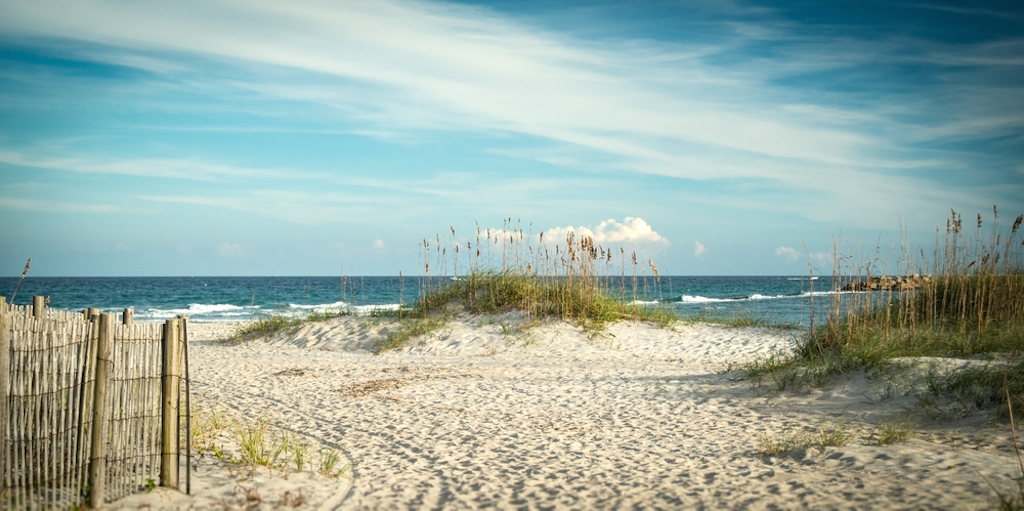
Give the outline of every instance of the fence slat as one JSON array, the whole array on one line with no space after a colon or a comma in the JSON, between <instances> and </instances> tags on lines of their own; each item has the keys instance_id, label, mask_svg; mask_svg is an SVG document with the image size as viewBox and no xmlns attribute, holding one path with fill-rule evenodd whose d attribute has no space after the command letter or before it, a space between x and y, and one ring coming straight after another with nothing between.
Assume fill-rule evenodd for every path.
<instances>
[{"instance_id":1,"label":"fence slat","mask_svg":"<svg viewBox=\"0 0 1024 511\"><path fill-rule=\"evenodd\" d=\"M175 318L166 321L162 340L163 346L163 363L161 409L162 426L161 431L161 455L160 486L178 489L178 454L179 450L177 425L178 421L179 375L178 362L179 320Z\"/></svg>"},{"instance_id":2,"label":"fence slat","mask_svg":"<svg viewBox=\"0 0 1024 511\"><path fill-rule=\"evenodd\" d=\"M7 441L9 429L9 396L11 368L10 351L10 315L7 311L7 306L5 297L0 296L0 496L7 494L9 472L7 454Z\"/></svg>"},{"instance_id":3,"label":"fence slat","mask_svg":"<svg viewBox=\"0 0 1024 511\"><path fill-rule=\"evenodd\" d=\"M45 296L33 296L33 316L38 319L46 318Z\"/></svg>"},{"instance_id":4,"label":"fence slat","mask_svg":"<svg viewBox=\"0 0 1024 511\"><path fill-rule=\"evenodd\" d=\"M113 323L114 319L113 314L105 313L100 315L97 356L93 422L93 431L91 449L89 478L90 482L90 506L94 509L101 509L104 502L104 493L106 477L106 451L108 436L106 405L107 386L112 366Z\"/></svg>"}]
</instances>

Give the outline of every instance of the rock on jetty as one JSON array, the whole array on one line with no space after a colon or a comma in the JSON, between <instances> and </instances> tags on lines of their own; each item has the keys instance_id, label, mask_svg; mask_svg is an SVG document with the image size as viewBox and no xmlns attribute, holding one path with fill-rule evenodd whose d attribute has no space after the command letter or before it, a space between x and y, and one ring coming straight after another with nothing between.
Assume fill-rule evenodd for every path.
<instances>
[{"instance_id":1,"label":"rock on jetty","mask_svg":"<svg viewBox=\"0 0 1024 511\"><path fill-rule=\"evenodd\" d=\"M865 280L858 281L849 283L842 288L843 291L902 291L918 289L931 280L931 276L914 274L907 276L883 276L871 277Z\"/></svg>"}]
</instances>

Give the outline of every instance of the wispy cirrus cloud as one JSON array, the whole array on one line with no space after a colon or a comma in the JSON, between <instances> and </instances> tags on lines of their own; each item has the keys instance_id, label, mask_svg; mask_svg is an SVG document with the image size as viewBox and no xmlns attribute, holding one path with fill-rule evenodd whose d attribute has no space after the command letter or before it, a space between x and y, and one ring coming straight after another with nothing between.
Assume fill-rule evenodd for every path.
<instances>
[{"instance_id":1,"label":"wispy cirrus cloud","mask_svg":"<svg viewBox=\"0 0 1024 511\"><path fill-rule=\"evenodd\" d=\"M387 197L379 196L353 195L337 193L319 194L306 192L282 190L264 190L260 189L228 194L196 195L138 195L139 199L146 202L200 206L237 211L265 218L275 218L298 224L313 225L335 223L354 222L385 209L390 201Z\"/></svg>"},{"instance_id":2,"label":"wispy cirrus cloud","mask_svg":"<svg viewBox=\"0 0 1024 511\"><path fill-rule=\"evenodd\" d=\"M926 230L949 209L1024 208L1020 142L1024 141L1024 66L1019 18L995 9L947 9L907 3L845 10L816 4L766 5L712 2L666 7L500 5L491 7L422 0L373 0L365 2L188 0L174 4L137 5L123 0L40 1L4 3L0 63L0 125L36 128L0 128L0 206L10 211L43 207L101 211L119 196L121 212L170 212L193 219L215 213L240 226L252 215L299 224L294 230L361 219L372 236L359 242L365 249L382 233L404 229L431 232L455 219L486 222L510 216L549 227L614 217L613 223L580 226L606 242L643 243L693 265L712 248L705 270L742 251L781 264L792 255L767 251L809 231L891 229L898 221ZM747 230L746 249L727 250L731 229ZM920 13L948 20L939 28L917 25ZM207 248L228 238L256 248L248 238L208 235ZM986 25L963 26L979 18L1004 23L996 34ZM16 187L29 181L49 185L22 193ZM572 14L600 13L575 27ZM642 216L649 232L630 224ZM679 18L651 21L662 11ZM399 240L382 239L398 253ZM63 206L53 197L77 197Z\"/></svg>"},{"instance_id":3,"label":"wispy cirrus cloud","mask_svg":"<svg viewBox=\"0 0 1024 511\"><path fill-rule=\"evenodd\" d=\"M58 5L45 1L12 5L0 26L10 33L81 40L94 44L87 57L172 76L203 65L195 56L236 71L190 74L187 78L214 90L239 89L332 107L352 118L383 128L509 132L539 137L616 159L615 167L691 179L766 177L815 187L803 165L772 171L743 161L754 158L815 164L817 176L889 165L892 138L876 136L880 126L892 133L907 124L886 113L887 105L873 105L868 114L851 115L869 104L838 106L833 93L777 86L774 80L804 72L861 65L894 53L879 42L794 36L799 27L784 23L733 23L734 39L727 43L632 41L600 45L538 28L486 9L441 3L385 1L342 4L251 2L243 6L229 2L188 2L183 6L142 6L118 2ZM777 59L744 59L729 68L714 65L711 57L731 52L753 41L788 41ZM805 116L788 105L829 104L835 116ZM932 51L897 41L906 57L926 58ZM269 77L275 67L291 71L278 78ZM956 51L963 59L983 50ZM970 130L949 126L949 130L964 134Z\"/></svg>"},{"instance_id":4,"label":"wispy cirrus cloud","mask_svg":"<svg viewBox=\"0 0 1024 511\"><path fill-rule=\"evenodd\" d=\"M51 200L28 198L21 198L0 196L0 209L30 211L53 212L80 212L103 213L112 213L121 210L118 206L112 204L96 203L70 202Z\"/></svg>"},{"instance_id":5,"label":"wispy cirrus cloud","mask_svg":"<svg viewBox=\"0 0 1024 511\"><path fill-rule=\"evenodd\" d=\"M197 159L181 158L157 158L117 159L92 155L51 158L35 156L24 152L0 148L0 164L84 173L114 174L158 178L170 178L200 181L211 181L221 179L281 179L304 178L326 178L327 174L310 172L292 169L269 169L249 168L220 164Z\"/></svg>"}]
</instances>

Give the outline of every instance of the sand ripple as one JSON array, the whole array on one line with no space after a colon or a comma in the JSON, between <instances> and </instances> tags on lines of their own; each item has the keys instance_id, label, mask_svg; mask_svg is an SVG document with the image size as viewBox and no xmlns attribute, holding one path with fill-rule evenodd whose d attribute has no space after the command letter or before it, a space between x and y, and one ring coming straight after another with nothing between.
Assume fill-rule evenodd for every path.
<instances>
[{"instance_id":1,"label":"sand ripple","mask_svg":"<svg viewBox=\"0 0 1024 511\"><path fill-rule=\"evenodd\" d=\"M371 356L374 327L343 319L237 347L195 342L191 360L197 400L219 404L249 419L263 415L320 445L336 446L357 463L351 482L312 478L306 481L309 505L343 509L475 508L587 509L620 508L830 509L975 507L989 503L993 492L986 479L1003 490L1011 488L1016 471L1004 428L951 422L922 427L918 438L895 445L872 445L872 428L912 406L911 397L880 398L864 374L845 378L823 391L780 395L753 391L738 373L723 372L728 364L794 348L793 333L700 325L663 329L629 322L615 325L595 340L571 325L551 323L509 337L498 327L463 319L404 351ZM781 456L761 456L762 440L836 424L849 429L852 440L844 446L793 450ZM291 484L266 475L261 481L279 495Z\"/></svg>"}]
</instances>

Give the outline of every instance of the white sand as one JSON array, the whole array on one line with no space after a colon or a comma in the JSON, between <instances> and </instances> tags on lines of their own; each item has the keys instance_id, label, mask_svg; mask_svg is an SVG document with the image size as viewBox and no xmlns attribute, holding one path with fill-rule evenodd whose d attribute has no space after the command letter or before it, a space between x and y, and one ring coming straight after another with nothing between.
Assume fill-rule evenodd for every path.
<instances>
[{"instance_id":1,"label":"white sand","mask_svg":"<svg viewBox=\"0 0 1024 511\"><path fill-rule=\"evenodd\" d=\"M206 456L196 460L192 497L161 489L116 502L113 509L239 508L260 503L260 509L286 508L301 491L303 508L344 509L475 508L726 508L975 509L992 503L994 486L1008 493L1018 472L1007 427L995 425L977 411L965 418L926 419L914 396L888 390L861 374L839 378L823 391L777 393L753 390L739 372L724 372L728 364L794 348L793 332L697 325L662 329L652 325L628 323L612 325L605 335L593 341L572 325L555 323L505 335L500 322L516 318L462 319L406 350L373 355L373 340L388 324L366 319L343 318L233 347L212 341L230 335L231 324L191 324L191 365L195 399L203 408L218 407L249 424L262 416L320 448L334 448L356 463L350 478L261 469L254 472ZM843 426L852 436L846 445L794 450L779 456L762 456L763 436L777 440L808 430ZM917 436L904 443L877 446L877 424L913 415ZM228 431L222 439L229 455L236 452Z\"/></svg>"}]
</instances>

